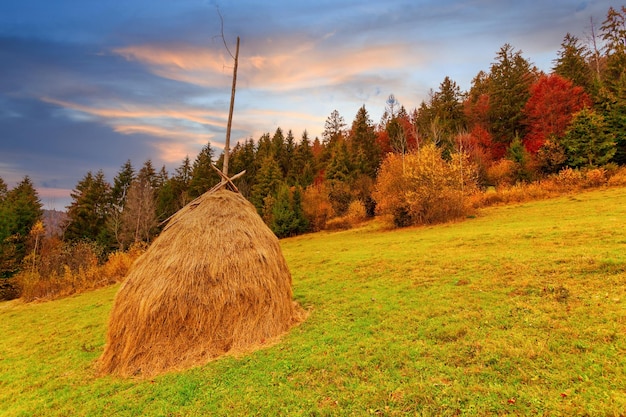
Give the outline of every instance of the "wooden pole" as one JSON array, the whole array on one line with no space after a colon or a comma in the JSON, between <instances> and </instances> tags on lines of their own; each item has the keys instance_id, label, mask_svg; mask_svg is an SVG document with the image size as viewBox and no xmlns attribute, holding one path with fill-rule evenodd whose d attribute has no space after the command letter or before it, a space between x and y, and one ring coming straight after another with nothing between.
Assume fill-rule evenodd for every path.
<instances>
[{"instance_id":1,"label":"wooden pole","mask_svg":"<svg viewBox=\"0 0 626 417\"><path fill-rule=\"evenodd\" d=\"M229 114L226 133L226 137L224 151L224 160L222 172L226 177L228 174L229 155L230 149L230 137L231 133L232 119L234 108L234 102L235 96L237 75L238 63L238 59L240 40L239 36L237 38L236 51L234 61L233 79L232 84L231 96Z\"/></svg>"}]
</instances>

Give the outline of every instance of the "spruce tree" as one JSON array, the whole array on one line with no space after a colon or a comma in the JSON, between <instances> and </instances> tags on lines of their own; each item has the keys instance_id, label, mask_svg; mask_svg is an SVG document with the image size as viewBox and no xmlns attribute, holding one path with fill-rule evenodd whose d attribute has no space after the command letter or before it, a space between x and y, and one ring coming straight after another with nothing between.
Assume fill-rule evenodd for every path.
<instances>
[{"instance_id":1,"label":"spruce tree","mask_svg":"<svg viewBox=\"0 0 626 417\"><path fill-rule=\"evenodd\" d=\"M584 109L575 114L566 133L560 142L565 150L567 158L567 165L575 168L584 167L597 167L602 166L610 162L616 150L615 141L613 136L607 133L606 124L602 115L595 112L589 109Z\"/></svg>"},{"instance_id":2,"label":"spruce tree","mask_svg":"<svg viewBox=\"0 0 626 417\"><path fill-rule=\"evenodd\" d=\"M364 105L358 111L353 122L349 137L351 148L351 154L353 161L353 167L357 176L361 174L374 178L381 162L381 151L376 141L376 132L373 124Z\"/></svg>"},{"instance_id":3,"label":"spruce tree","mask_svg":"<svg viewBox=\"0 0 626 417\"><path fill-rule=\"evenodd\" d=\"M4 194L4 198L0 196L0 213L3 218L0 222L0 264L0 276L8 276L16 272L26 254L29 232L37 222L41 220L43 213L42 206L37 192L30 178L27 176L14 188L6 192L6 184L0 184L0 194Z\"/></svg>"},{"instance_id":4,"label":"spruce tree","mask_svg":"<svg viewBox=\"0 0 626 417\"><path fill-rule=\"evenodd\" d=\"M306 187L313 183L316 171L315 166L315 161L310 141L306 129L303 133L300 143L297 144L294 151L294 155L293 168L290 174L290 184L295 185L299 185L302 187Z\"/></svg>"},{"instance_id":5,"label":"spruce tree","mask_svg":"<svg viewBox=\"0 0 626 417\"><path fill-rule=\"evenodd\" d=\"M554 63L553 71L554 73L570 80L577 86L581 87L588 93L592 93L593 77L591 67L589 66L588 59L590 54L589 50L585 46L580 44L579 39L568 32L561 44L561 48L557 53L558 56Z\"/></svg>"},{"instance_id":6,"label":"spruce tree","mask_svg":"<svg viewBox=\"0 0 626 417\"><path fill-rule=\"evenodd\" d=\"M271 156L267 156L262 162L260 170L258 171L256 184L253 186L251 196L251 201L255 206L261 215L265 207L265 200L268 196L274 198L282 181L282 174L278 162Z\"/></svg>"},{"instance_id":7,"label":"spruce tree","mask_svg":"<svg viewBox=\"0 0 626 417\"><path fill-rule=\"evenodd\" d=\"M203 194L221 181L220 180L219 176L215 170L211 166L213 162L214 155L210 143L209 143L203 147L193 163L191 180L189 186L189 194L191 198L195 198Z\"/></svg>"},{"instance_id":8,"label":"spruce tree","mask_svg":"<svg viewBox=\"0 0 626 417\"><path fill-rule=\"evenodd\" d=\"M111 243L112 238L110 234L110 228L107 226L112 204L111 193L111 186L105 179L103 171L101 169L94 175L90 170L78 183L75 188L71 193L72 201L68 208L68 220L64 236L66 240L74 241L83 240L88 240L96 242L103 247L108 249Z\"/></svg>"},{"instance_id":9,"label":"spruce tree","mask_svg":"<svg viewBox=\"0 0 626 417\"><path fill-rule=\"evenodd\" d=\"M113 186L111 191L111 195L113 203L121 209L124 205L125 201L130 185L135 178L135 174L134 169L130 160L127 160L122 166L120 170L115 177L113 182Z\"/></svg>"},{"instance_id":10,"label":"spruce tree","mask_svg":"<svg viewBox=\"0 0 626 417\"><path fill-rule=\"evenodd\" d=\"M489 77L489 119L494 142L500 145L496 151L497 156L502 156L515 137L524 137L523 109L530 95L529 89L536 78L536 71L528 60L523 57L521 51L515 51L511 45L506 44L497 52L496 61L491 65Z\"/></svg>"}]
</instances>

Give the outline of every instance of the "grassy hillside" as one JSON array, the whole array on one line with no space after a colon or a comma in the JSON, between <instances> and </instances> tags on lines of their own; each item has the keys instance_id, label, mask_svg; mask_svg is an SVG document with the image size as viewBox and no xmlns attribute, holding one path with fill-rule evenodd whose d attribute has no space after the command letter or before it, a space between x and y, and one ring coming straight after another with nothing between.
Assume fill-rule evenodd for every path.
<instances>
[{"instance_id":1,"label":"grassy hillside","mask_svg":"<svg viewBox=\"0 0 626 417\"><path fill-rule=\"evenodd\" d=\"M597 191L551 200L483 210L476 218L449 225L388 231L373 223L356 230L308 235L281 242L293 275L295 298L311 312L308 320L285 336L279 344L242 357L228 357L188 371L145 380L96 377L92 364L102 351L107 319L117 286L54 302L38 304L0 303L0 416L38 415L200 416L209 415L500 415L626 415L626 188Z\"/></svg>"}]
</instances>

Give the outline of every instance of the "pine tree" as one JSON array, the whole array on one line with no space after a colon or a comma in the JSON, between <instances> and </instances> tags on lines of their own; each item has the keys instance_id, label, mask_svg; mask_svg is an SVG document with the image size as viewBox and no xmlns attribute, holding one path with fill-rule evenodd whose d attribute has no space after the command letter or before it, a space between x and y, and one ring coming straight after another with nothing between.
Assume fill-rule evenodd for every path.
<instances>
[{"instance_id":1,"label":"pine tree","mask_svg":"<svg viewBox=\"0 0 626 417\"><path fill-rule=\"evenodd\" d=\"M265 207L265 200L268 196L273 197L276 195L278 188L282 182L282 174L278 162L271 156L267 156L263 161L260 169L257 175L257 181L252 190L251 197L251 201L255 206L261 215Z\"/></svg>"},{"instance_id":2,"label":"pine tree","mask_svg":"<svg viewBox=\"0 0 626 417\"><path fill-rule=\"evenodd\" d=\"M8 191L5 182L0 183L0 195L0 214L2 218L0 222L0 264L0 276L9 276L17 271L27 251L27 244L30 231L36 223L42 219L43 211L39 197L30 178L26 176L16 187Z\"/></svg>"},{"instance_id":3,"label":"pine tree","mask_svg":"<svg viewBox=\"0 0 626 417\"><path fill-rule=\"evenodd\" d=\"M292 131L289 130L285 139L284 144L284 152L280 162L283 173L283 177L287 179L293 177L292 173L294 161L295 143L295 139Z\"/></svg>"},{"instance_id":4,"label":"pine tree","mask_svg":"<svg viewBox=\"0 0 626 417\"><path fill-rule=\"evenodd\" d=\"M536 78L536 71L522 55L521 51L514 51L511 45L505 44L497 54L495 63L491 65L489 77L489 114L490 124L493 141L499 145L495 152L496 156L502 156L515 137L524 137L525 133L523 122L523 109L530 95L529 88Z\"/></svg>"},{"instance_id":5,"label":"pine tree","mask_svg":"<svg viewBox=\"0 0 626 417\"><path fill-rule=\"evenodd\" d=\"M454 138L458 133L466 128L466 122L463 107L464 95L462 94L459 86L447 76L446 76L440 85L438 91L432 94L429 107L430 107L431 124L430 128L434 141L443 150L444 156L449 156L453 150L454 142ZM436 139L432 124L437 124L436 129L438 134Z\"/></svg>"},{"instance_id":6,"label":"pine tree","mask_svg":"<svg viewBox=\"0 0 626 417\"><path fill-rule=\"evenodd\" d=\"M282 184L279 188L272 208L272 212L270 228L279 238L293 236L304 232L308 226L308 222L305 217L302 208L300 189L295 189L292 195L290 188L286 184Z\"/></svg>"},{"instance_id":7,"label":"pine tree","mask_svg":"<svg viewBox=\"0 0 626 417\"><path fill-rule=\"evenodd\" d=\"M563 146L565 150L567 158L567 165L575 168L582 167L596 167L605 165L610 161L616 150L614 138L607 133L606 124L602 115L595 112L589 109L584 109L575 114L569 127L566 133L560 142Z\"/></svg>"},{"instance_id":8,"label":"pine tree","mask_svg":"<svg viewBox=\"0 0 626 417\"><path fill-rule=\"evenodd\" d=\"M235 184L236 184L240 192L244 197L249 198L255 178L257 169L255 159L255 145L253 139L251 138L242 143L237 143L231 153L230 160L230 164L233 174L245 171L245 175L236 180Z\"/></svg>"},{"instance_id":9,"label":"pine tree","mask_svg":"<svg viewBox=\"0 0 626 417\"><path fill-rule=\"evenodd\" d=\"M189 186L189 194L191 198L195 198L203 194L215 185L220 182L219 174L211 167L213 162L214 154L209 141L202 149L194 161L192 169L192 174Z\"/></svg>"},{"instance_id":10,"label":"pine tree","mask_svg":"<svg viewBox=\"0 0 626 417\"><path fill-rule=\"evenodd\" d=\"M306 187L312 184L316 173L315 160L308 134L305 129L303 133L300 143L296 145L294 152L293 168L290 173L290 183L294 185L299 185L302 187Z\"/></svg>"},{"instance_id":11,"label":"pine tree","mask_svg":"<svg viewBox=\"0 0 626 417\"><path fill-rule=\"evenodd\" d=\"M626 5L619 9L609 8L606 19L603 23L601 29L601 38L605 43L605 57L606 64L604 68L599 96L599 103L608 129L615 138L616 150L613 161L619 164L626 164Z\"/></svg>"},{"instance_id":12,"label":"pine tree","mask_svg":"<svg viewBox=\"0 0 626 417\"><path fill-rule=\"evenodd\" d=\"M68 209L68 221L64 236L66 240L75 241L85 239L96 242L107 249L111 243L110 229L107 226L108 219L111 209L111 186L105 179L103 171L99 170L94 176L90 170L84 178L79 181L75 188L71 193L72 201Z\"/></svg>"},{"instance_id":13,"label":"pine tree","mask_svg":"<svg viewBox=\"0 0 626 417\"><path fill-rule=\"evenodd\" d=\"M126 197L130 186L135 177L134 169L130 160L127 160L122 166L120 170L115 177L113 182L113 186L111 191L111 195L113 203L121 209L124 206Z\"/></svg>"},{"instance_id":14,"label":"pine tree","mask_svg":"<svg viewBox=\"0 0 626 417\"><path fill-rule=\"evenodd\" d=\"M591 67L589 66L588 59L590 55L589 49L579 43L579 39L568 32L561 44L561 48L557 53L558 57L554 62L553 72L562 77L571 80L574 85L581 87L588 93L592 93L593 77Z\"/></svg>"},{"instance_id":15,"label":"pine tree","mask_svg":"<svg viewBox=\"0 0 626 417\"><path fill-rule=\"evenodd\" d=\"M334 145L331 151L331 156L328 162L325 174L327 180L343 182L348 182L352 177L353 172L350 157L345 140L338 140Z\"/></svg>"},{"instance_id":16,"label":"pine tree","mask_svg":"<svg viewBox=\"0 0 626 417\"><path fill-rule=\"evenodd\" d=\"M351 154L353 159L352 164L355 170L355 175L364 174L374 179L381 162L381 150L377 143L376 138L377 138L374 126L370 118L364 104L357 112L355 119L353 122L349 137Z\"/></svg>"}]
</instances>

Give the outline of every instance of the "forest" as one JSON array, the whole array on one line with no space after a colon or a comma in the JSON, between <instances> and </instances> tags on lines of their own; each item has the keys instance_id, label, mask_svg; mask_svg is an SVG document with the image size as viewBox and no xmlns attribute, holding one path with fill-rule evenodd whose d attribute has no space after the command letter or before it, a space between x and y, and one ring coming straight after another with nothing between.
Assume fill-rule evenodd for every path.
<instances>
[{"instance_id":1,"label":"forest","mask_svg":"<svg viewBox=\"0 0 626 417\"><path fill-rule=\"evenodd\" d=\"M326 120L322 137L310 138L306 131L298 136L279 127L275 132L239 141L230 151L230 173L247 172L235 182L239 190L256 208L261 217L279 238L320 230L348 228L375 215L387 219L396 227L436 223L467 217L477 207L516 199L537 198L581 187L626 183L626 6L609 9L603 22L587 40L566 33L548 74L537 69L522 51L507 43L497 51L488 71L480 71L474 78L468 91L464 91L447 75L417 108L408 109L391 94L387 98L385 112L376 123L363 105L349 123L335 109ZM172 173L148 160L138 167L130 160L124 162L110 184L101 170L88 172L75 185L62 227L55 231L44 224L42 205L32 182L28 176L11 190L0 177L0 278L15 277L19 284L2 291L12 293L39 286L39 297L53 290L52 279L72 278L76 290L84 280L85 271L117 262L119 269L110 276L120 276L134 255L153 240L171 215L221 181L212 164L222 168L224 155L216 155L209 142L193 160L187 156Z\"/></svg>"}]
</instances>

